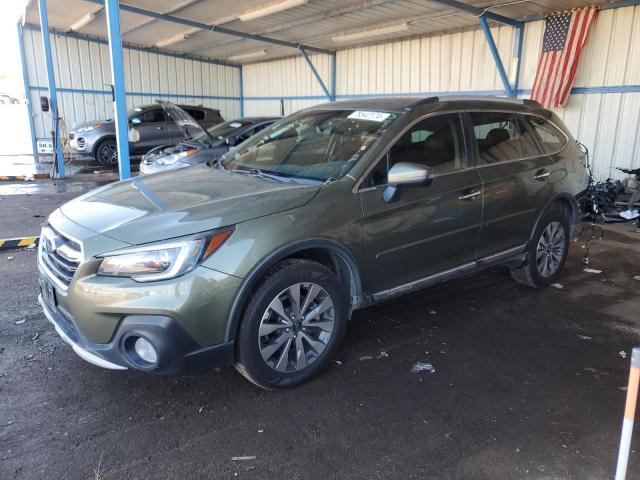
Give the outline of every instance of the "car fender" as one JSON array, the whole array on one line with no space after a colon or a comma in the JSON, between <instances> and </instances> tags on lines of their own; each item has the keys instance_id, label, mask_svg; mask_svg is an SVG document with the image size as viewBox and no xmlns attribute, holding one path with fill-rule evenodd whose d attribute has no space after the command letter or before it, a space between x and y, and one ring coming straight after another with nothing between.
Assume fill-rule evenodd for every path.
<instances>
[{"instance_id":1,"label":"car fender","mask_svg":"<svg viewBox=\"0 0 640 480\"><path fill-rule=\"evenodd\" d=\"M565 200L569 202L572 208L574 218L570 219L571 235L575 231L579 216L579 211L580 211L578 203L574 196L567 192L560 192L550 198L540 212L533 227L529 241L526 245L529 245L538 226L543 217L549 210L550 205L560 200Z\"/></svg>"},{"instance_id":2,"label":"car fender","mask_svg":"<svg viewBox=\"0 0 640 480\"><path fill-rule=\"evenodd\" d=\"M98 146L105 140L110 139L116 140L116 136L112 134L104 134L104 135L97 137L94 142L92 150L92 155L95 156L97 151Z\"/></svg>"},{"instance_id":3,"label":"car fender","mask_svg":"<svg viewBox=\"0 0 640 480\"><path fill-rule=\"evenodd\" d=\"M246 296L269 269L280 261L299 252L310 249L324 249L341 257L348 264L355 286L355 294L360 297L361 287L360 272L354 256L345 246L335 240L319 237L295 242L281 247L274 251L259 262L245 278L239 290L234 299L228 321L225 338L226 341L234 341L239 328L245 303Z\"/></svg>"}]
</instances>

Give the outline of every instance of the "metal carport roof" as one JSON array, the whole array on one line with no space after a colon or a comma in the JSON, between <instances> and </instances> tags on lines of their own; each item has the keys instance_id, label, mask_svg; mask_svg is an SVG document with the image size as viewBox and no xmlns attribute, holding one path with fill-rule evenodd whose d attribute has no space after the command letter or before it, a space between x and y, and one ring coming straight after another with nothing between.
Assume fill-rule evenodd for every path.
<instances>
[{"instance_id":1,"label":"metal carport roof","mask_svg":"<svg viewBox=\"0 0 640 480\"><path fill-rule=\"evenodd\" d=\"M144 47L238 63L247 63L289 56L297 53L294 47L299 44L315 49L330 51L353 46L469 28L478 28L478 14L463 11L445 4L456 2L416 0L288 0L293 7L247 20L241 16L275 4L282 4L284 0L130 0L120 3L122 41ZM49 28L63 31L69 31L104 39L108 36L103 0L48 0ZM555 11L597 4L604 7L612 2L576 0L494 0L488 2L468 1L463 4L488 12L519 20L540 16ZM218 28L234 30L242 34L259 35L281 42L288 42L292 46L284 46L248 38L242 38L217 31ZM26 23L39 24L37 2L31 2L26 11ZM180 23L179 19L209 26L207 31ZM130 11L127 7L144 10L154 14L156 18ZM379 34L371 35L371 30L377 30Z\"/></svg>"}]
</instances>

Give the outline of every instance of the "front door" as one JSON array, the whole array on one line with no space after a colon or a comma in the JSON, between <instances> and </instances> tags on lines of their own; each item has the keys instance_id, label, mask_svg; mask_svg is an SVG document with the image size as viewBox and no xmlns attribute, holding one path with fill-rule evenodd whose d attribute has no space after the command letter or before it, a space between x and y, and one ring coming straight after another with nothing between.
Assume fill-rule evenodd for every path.
<instances>
[{"instance_id":1,"label":"front door","mask_svg":"<svg viewBox=\"0 0 640 480\"><path fill-rule=\"evenodd\" d=\"M431 116L419 121L407 130L366 178L359 192L363 210L363 227L366 234L366 245L371 283L368 287L370 291L379 292L471 263L475 260L482 212L482 185L477 171L469 164L460 114L454 113ZM387 203L383 198L388 170L397 162L419 163L428 167L433 178L428 186L400 186L394 199Z\"/></svg>"},{"instance_id":2,"label":"front door","mask_svg":"<svg viewBox=\"0 0 640 480\"><path fill-rule=\"evenodd\" d=\"M478 246L478 259L519 248L527 242L531 234L540 206L548 196L551 188L548 179L552 161L539 149L539 144L531 127L520 115L508 112L471 112L469 115L476 140L478 171L484 183L484 200L483 225Z\"/></svg>"},{"instance_id":3,"label":"front door","mask_svg":"<svg viewBox=\"0 0 640 480\"><path fill-rule=\"evenodd\" d=\"M130 118L131 127L139 132L139 141L131 144L135 152L143 153L157 146L172 144L176 128L174 122L168 119L164 111L160 107L148 109Z\"/></svg>"}]
</instances>

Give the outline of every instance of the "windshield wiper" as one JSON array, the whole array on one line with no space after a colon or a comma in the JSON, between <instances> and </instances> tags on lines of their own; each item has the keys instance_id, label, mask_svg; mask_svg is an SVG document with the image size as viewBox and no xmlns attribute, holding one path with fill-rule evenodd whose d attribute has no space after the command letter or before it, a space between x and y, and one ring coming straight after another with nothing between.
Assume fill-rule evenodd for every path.
<instances>
[{"instance_id":1,"label":"windshield wiper","mask_svg":"<svg viewBox=\"0 0 640 480\"><path fill-rule=\"evenodd\" d=\"M234 173L239 173L251 175L262 178L269 179L281 182L288 183L295 183L293 179L275 174L263 171L257 168L237 169L227 169L223 166L222 166L225 170Z\"/></svg>"}]
</instances>

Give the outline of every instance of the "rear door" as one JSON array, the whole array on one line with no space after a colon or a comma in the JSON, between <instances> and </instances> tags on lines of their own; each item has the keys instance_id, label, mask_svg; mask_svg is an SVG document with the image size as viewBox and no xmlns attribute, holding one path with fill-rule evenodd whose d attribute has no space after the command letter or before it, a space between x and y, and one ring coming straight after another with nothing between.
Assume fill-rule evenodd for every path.
<instances>
[{"instance_id":1,"label":"rear door","mask_svg":"<svg viewBox=\"0 0 640 480\"><path fill-rule=\"evenodd\" d=\"M550 171L551 161L542 151L533 131L520 115L510 112L469 112L471 131L475 139L475 152L478 171L483 181L483 217L478 248L479 259L523 246L529 239L541 205L552 194L548 179Z\"/></svg>"},{"instance_id":2,"label":"rear door","mask_svg":"<svg viewBox=\"0 0 640 480\"><path fill-rule=\"evenodd\" d=\"M365 233L369 269L368 276L372 281L370 288L379 291L395 287L474 262L482 214L481 181L475 168L469 164L461 119L457 112L426 117L407 129L367 176L359 191L364 215L362 220ZM424 186L400 186L394 199L388 203L382 197L387 185L387 173L396 162L411 162L426 165L432 174L431 184Z\"/></svg>"}]
</instances>

